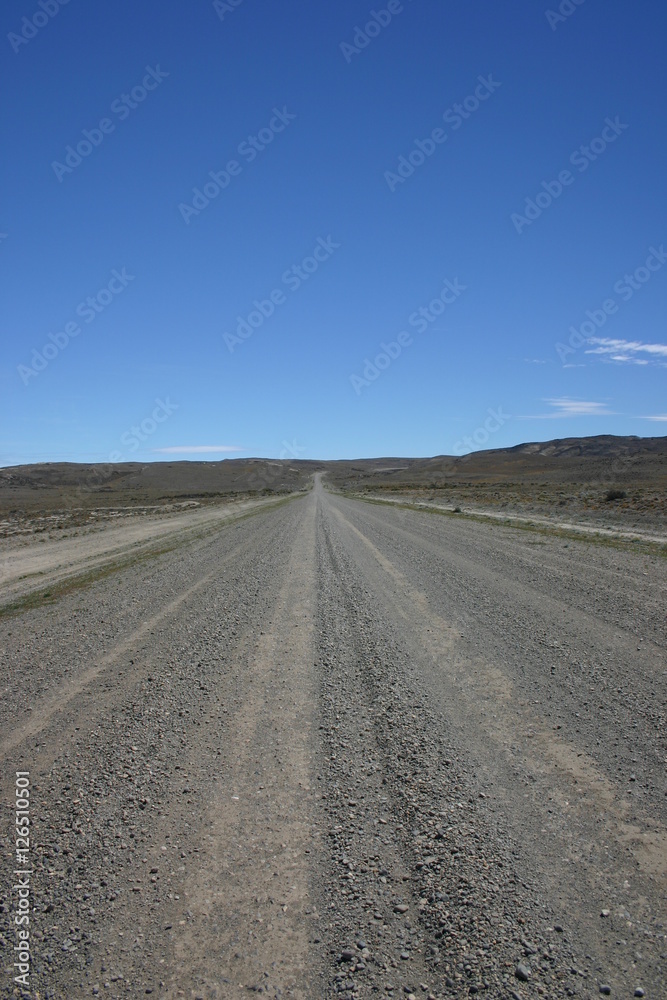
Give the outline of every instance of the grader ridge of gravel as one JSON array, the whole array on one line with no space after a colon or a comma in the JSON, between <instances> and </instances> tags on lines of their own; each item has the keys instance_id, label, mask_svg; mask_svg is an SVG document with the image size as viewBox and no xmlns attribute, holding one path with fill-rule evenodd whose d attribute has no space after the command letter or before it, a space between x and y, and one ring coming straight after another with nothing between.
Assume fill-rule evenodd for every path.
<instances>
[{"instance_id":1,"label":"grader ridge of gravel","mask_svg":"<svg viewBox=\"0 0 667 1000\"><path fill-rule=\"evenodd\" d=\"M325 491L318 476L312 493L225 525L176 549L60 595L55 602L0 620L3 697L0 706L3 802L11 801L14 770L30 770L34 873L30 997L75 1000L91 997L237 998L253 993L283 999L487 996L491 998L595 998L604 984L617 997L659 997L665 981L666 684L664 654L665 567L657 557L460 519L367 504ZM0 902L5 996L20 996L10 977L14 938L11 852L4 850Z\"/></svg>"}]
</instances>

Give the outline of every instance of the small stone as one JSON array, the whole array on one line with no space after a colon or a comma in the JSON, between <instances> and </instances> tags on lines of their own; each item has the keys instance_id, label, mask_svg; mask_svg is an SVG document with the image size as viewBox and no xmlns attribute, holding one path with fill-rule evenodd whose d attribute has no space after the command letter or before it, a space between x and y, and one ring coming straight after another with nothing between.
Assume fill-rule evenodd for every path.
<instances>
[{"instance_id":1,"label":"small stone","mask_svg":"<svg viewBox=\"0 0 667 1000\"><path fill-rule=\"evenodd\" d=\"M407 904L397 904L394 908L394 912L398 913L403 914L407 912L409 908Z\"/></svg>"},{"instance_id":2,"label":"small stone","mask_svg":"<svg viewBox=\"0 0 667 1000\"><path fill-rule=\"evenodd\" d=\"M599 992L604 995L610 995L611 993L611 988L609 985L605 984L601 984L599 987Z\"/></svg>"},{"instance_id":3,"label":"small stone","mask_svg":"<svg viewBox=\"0 0 667 1000\"><path fill-rule=\"evenodd\" d=\"M634 996L637 997L644 997L645 995L644 991L641 987L637 987L634 992Z\"/></svg>"},{"instance_id":4,"label":"small stone","mask_svg":"<svg viewBox=\"0 0 667 1000\"><path fill-rule=\"evenodd\" d=\"M344 949L341 953L340 960L344 962L348 962L352 961L352 959L356 957L355 951L351 949Z\"/></svg>"},{"instance_id":5,"label":"small stone","mask_svg":"<svg viewBox=\"0 0 667 1000\"><path fill-rule=\"evenodd\" d=\"M604 918L608 917L610 914L610 910L608 909L602 909L600 913L600 917Z\"/></svg>"},{"instance_id":6,"label":"small stone","mask_svg":"<svg viewBox=\"0 0 667 1000\"><path fill-rule=\"evenodd\" d=\"M525 965L520 963L516 967L515 972L515 976L521 981L526 982L530 980L531 974L531 970Z\"/></svg>"}]
</instances>

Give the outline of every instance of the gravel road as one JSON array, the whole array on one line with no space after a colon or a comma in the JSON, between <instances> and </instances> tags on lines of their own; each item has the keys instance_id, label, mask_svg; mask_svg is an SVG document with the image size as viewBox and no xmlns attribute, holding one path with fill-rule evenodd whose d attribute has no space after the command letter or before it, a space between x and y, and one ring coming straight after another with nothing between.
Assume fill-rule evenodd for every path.
<instances>
[{"instance_id":1,"label":"gravel road","mask_svg":"<svg viewBox=\"0 0 667 1000\"><path fill-rule=\"evenodd\" d=\"M665 559L467 519L364 503L325 492L318 478L311 494L185 535L181 545L64 594L53 604L0 618L1 660L0 746L3 812L0 929L4 969L0 995L73 1000L90 997L229 998L404 998L665 997L667 842L665 607L667 595ZM30 772L30 987L13 985L16 937L15 772Z\"/></svg>"},{"instance_id":2,"label":"gravel road","mask_svg":"<svg viewBox=\"0 0 667 1000\"><path fill-rule=\"evenodd\" d=\"M59 586L85 574L92 575L102 570L136 559L138 555L149 555L157 549L171 547L195 538L202 532L209 532L225 521L236 518L239 514L272 504L273 500L264 498L228 501L187 511L171 506L162 511L149 514L126 508L113 524L108 521L37 535L34 531L35 519L30 520L33 531L0 538L0 599L4 605L38 591Z\"/></svg>"}]
</instances>

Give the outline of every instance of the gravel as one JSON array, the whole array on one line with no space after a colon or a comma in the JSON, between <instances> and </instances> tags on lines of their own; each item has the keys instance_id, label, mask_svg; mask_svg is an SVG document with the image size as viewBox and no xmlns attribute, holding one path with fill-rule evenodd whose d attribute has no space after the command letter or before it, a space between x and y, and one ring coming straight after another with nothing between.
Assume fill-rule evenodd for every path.
<instances>
[{"instance_id":1,"label":"gravel","mask_svg":"<svg viewBox=\"0 0 667 1000\"><path fill-rule=\"evenodd\" d=\"M33 885L31 997L234 997L253 992L272 997L595 997L609 987L615 997L659 996L664 982L665 709L664 630L665 575L662 561L579 542L540 539L515 530L378 507L326 495L318 485L312 495L212 530L208 536L1 622L4 685L0 710L3 800L11 801L15 769L31 770ZM3 854L0 929L7 996L22 995L11 983L14 905L11 845ZM13 814L7 810L5 844L10 844Z\"/></svg>"}]
</instances>

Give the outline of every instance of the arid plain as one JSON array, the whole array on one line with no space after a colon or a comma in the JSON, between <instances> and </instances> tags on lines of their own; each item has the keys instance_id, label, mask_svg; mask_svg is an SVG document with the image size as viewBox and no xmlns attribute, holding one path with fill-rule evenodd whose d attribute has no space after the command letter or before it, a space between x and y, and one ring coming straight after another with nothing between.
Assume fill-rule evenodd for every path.
<instances>
[{"instance_id":1,"label":"arid plain","mask_svg":"<svg viewBox=\"0 0 667 1000\"><path fill-rule=\"evenodd\" d=\"M285 997L530 997L663 996L666 964L667 751L665 439L592 438L451 458L318 462L161 463L115 467L37 466L0 470L3 798L10 801L15 771L30 772L33 988L40 997ZM5 850L0 914L6 966L12 966L12 854Z\"/></svg>"}]
</instances>

